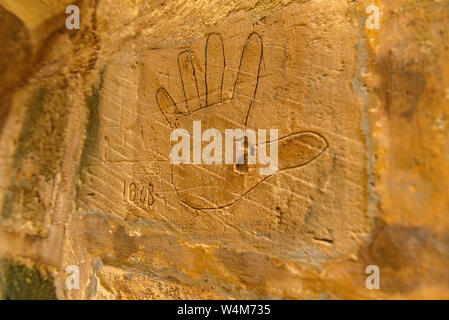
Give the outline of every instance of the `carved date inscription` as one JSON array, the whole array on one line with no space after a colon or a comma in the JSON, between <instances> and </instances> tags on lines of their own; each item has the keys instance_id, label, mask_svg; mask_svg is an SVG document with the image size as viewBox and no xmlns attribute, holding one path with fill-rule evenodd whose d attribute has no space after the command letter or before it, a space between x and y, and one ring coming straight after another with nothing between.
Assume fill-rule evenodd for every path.
<instances>
[{"instance_id":1,"label":"carved date inscription","mask_svg":"<svg viewBox=\"0 0 449 320\"><path fill-rule=\"evenodd\" d=\"M131 181L124 181L123 186L123 195L125 200L132 203L145 210L149 210L155 201L154 192L154 186L151 182L147 183L142 183Z\"/></svg>"}]
</instances>

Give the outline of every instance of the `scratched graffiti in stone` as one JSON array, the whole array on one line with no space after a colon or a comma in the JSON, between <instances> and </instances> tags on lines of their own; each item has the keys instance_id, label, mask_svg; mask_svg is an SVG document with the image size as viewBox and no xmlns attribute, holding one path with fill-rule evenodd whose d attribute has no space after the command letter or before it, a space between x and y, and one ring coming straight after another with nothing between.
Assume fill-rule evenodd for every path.
<instances>
[{"instance_id":1,"label":"scratched graffiti in stone","mask_svg":"<svg viewBox=\"0 0 449 320\"><path fill-rule=\"evenodd\" d=\"M266 259L265 255L296 261L323 261L350 251L363 232L366 220L364 194L366 169L362 164L365 156L358 101L348 81L354 74L354 55L334 59L332 50L325 50L315 42L301 25L296 25L298 12L288 9L289 18L268 26L252 26L248 20L239 30L227 27L235 23L236 17L214 28L207 28L196 36L182 38L134 39L135 47L127 47L102 58L83 99L88 111L84 120L85 130L79 174L76 184L76 207L71 229L75 239L74 248L81 259L92 257L100 258L107 264L118 265L124 261L137 270L185 270L172 275L178 280L186 274L211 274L215 279L225 270L245 282L264 284L263 280L251 279L251 266L263 265L270 270L276 263ZM203 129L216 128L225 137L225 129L266 130L268 140L272 129L278 129L279 170L270 176L260 175L260 168L266 168L266 164L252 164L249 160L253 149L248 140L243 156L243 163L175 166L170 159L170 152L176 142L170 143L170 133L177 129L184 129L192 134L194 121L200 121ZM210 267L196 263L204 258L203 245L214 262ZM353 43L341 34L342 51L352 52ZM329 33L322 43L334 43L335 39ZM240 255L242 245L249 253ZM69 257L68 264L80 264ZM290 279L284 285L291 287ZM277 270L272 273L279 279Z\"/></svg>"},{"instance_id":2,"label":"scratched graffiti in stone","mask_svg":"<svg viewBox=\"0 0 449 320\"><path fill-rule=\"evenodd\" d=\"M251 33L247 39L242 52L236 81L231 99L223 99L222 95L223 87L223 75L226 62L222 39L218 34L210 34L207 39L205 50L205 79L199 79L196 75L190 52L185 50L178 55L178 62L183 90L187 104L185 110L180 109L165 88L160 88L156 93L156 100L165 119L172 128L182 128L192 133L193 121L201 121L204 128L247 129L248 116L250 112L257 112L257 106L255 100L260 74L260 69L263 52L263 43L261 37L256 33ZM248 143L246 143L244 163L235 165L229 164L178 164L172 165L172 180L180 201L195 209L211 209L227 207L234 204L269 177L259 176L258 164L248 164ZM277 140L279 151L279 165L278 172L303 166L318 158L329 147L326 139L318 133L311 131L303 131L292 133ZM206 103L202 106L197 82L205 80L206 96Z\"/></svg>"}]
</instances>

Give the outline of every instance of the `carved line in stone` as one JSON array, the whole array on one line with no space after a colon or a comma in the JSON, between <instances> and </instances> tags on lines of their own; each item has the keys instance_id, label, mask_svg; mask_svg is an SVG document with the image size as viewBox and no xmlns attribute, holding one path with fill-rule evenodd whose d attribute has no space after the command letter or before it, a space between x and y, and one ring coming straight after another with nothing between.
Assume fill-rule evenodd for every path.
<instances>
[{"instance_id":1,"label":"carved line in stone","mask_svg":"<svg viewBox=\"0 0 449 320\"><path fill-rule=\"evenodd\" d=\"M177 128L181 117L187 117L199 111L236 98L236 94L239 77L242 71L244 62L244 55L252 36L257 36L260 43L260 55L257 64L257 75L255 78L255 87L245 116L244 125L246 129L250 111L253 105L259 82L260 69L263 53L263 43L259 34L253 32L248 37L242 50L238 71L231 99L223 99L222 95L225 64L224 47L222 39L220 35L216 33L212 33L207 36L205 51L205 72L206 106L201 106L198 84L194 66L191 59L191 54L189 50L182 51L177 57L178 67L181 77L181 81L186 102L187 112L181 112L171 96L164 87L159 88L156 92L156 98L157 104L164 118L172 129ZM209 43L211 36L218 36L221 47L221 53L223 56L223 67L221 70L221 76L218 102L209 104L208 69L207 71ZM198 99L199 107L193 110L189 109L189 99L184 78L187 74L182 72L181 59L181 55L185 55L190 63L193 81L195 86L196 94L195 100ZM266 176L251 187L235 200L225 205L210 207L195 207L188 204L181 198L174 182L173 175L173 165L171 165L171 183L175 191L180 202L190 208L196 210L211 210L224 209L232 206L237 203L248 194L271 176ZM312 131L301 131L277 139L277 141L299 134L306 133L311 133L320 137L325 143L325 147L316 155L308 161L292 167L284 168L278 171L279 172L305 166L323 154L327 149L329 145L327 140L323 136L316 132ZM174 109L174 118L170 120L167 114L167 107L165 112L162 107L165 101L161 101L161 97L168 100L169 105Z\"/></svg>"}]
</instances>

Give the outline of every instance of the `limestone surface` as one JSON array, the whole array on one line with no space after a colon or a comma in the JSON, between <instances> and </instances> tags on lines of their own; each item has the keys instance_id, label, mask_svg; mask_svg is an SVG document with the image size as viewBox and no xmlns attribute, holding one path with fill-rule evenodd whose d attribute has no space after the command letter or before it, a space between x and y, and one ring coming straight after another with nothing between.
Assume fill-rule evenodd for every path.
<instances>
[{"instance_id":1,"label":"limestone surface","mask_svg":"<svg viewBox=\"0 0 449 320\"><path fill-rule=\"evenodd\" d=\"M219 0L197 1L173 0L40 0L26 1L0 0L0 77L0 228L0 298L54 299L449 299L449 52L449 1L374 0L346 1L292 0ZM238 138L231 147L234 162L226 163L226 130L266 130L267 142L254 145L249 138L241 140L242 156L238 158ZM173 163L173 151L180 139L173 139L173 132L188 133L188 163ZM72 3L80 8L80 29L66 29L66 7ZM278 154L276 171L261 175L269 164L260 162L262 150ZM379 288L373 288L372 272L378 270ZM212 163L203 162L208 156L216 160ZM204 136L195 140L196 129ZM278 130L274 139L270 129ZM211 136L204 138L207 128Z\"/></svg>"}]
</instances>

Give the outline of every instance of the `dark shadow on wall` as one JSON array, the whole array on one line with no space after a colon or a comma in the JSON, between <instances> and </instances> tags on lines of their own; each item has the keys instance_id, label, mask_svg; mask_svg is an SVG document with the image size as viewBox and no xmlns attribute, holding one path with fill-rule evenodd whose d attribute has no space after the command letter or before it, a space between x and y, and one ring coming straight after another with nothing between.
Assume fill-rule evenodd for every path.
<instances>
[{"instance_id":1,"label":"dark shadow on wall","mask_svg":"<svg viewBox=\"0 0 449 320\"><path fill-rule=\"evenodd\" d=\"M56 300L56 296L53 277L48 270L44 267L36 265L29 267L21 263L16 262L10 259L0 259L0 299L7 300Z\"/></svg>"}]
</instances>

